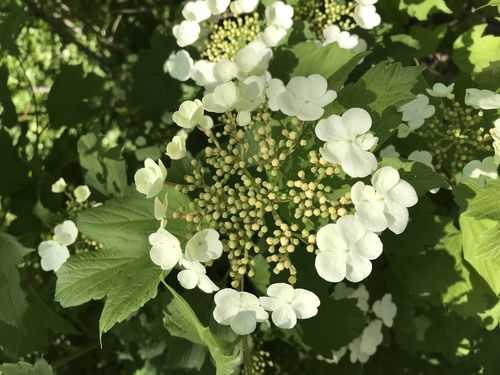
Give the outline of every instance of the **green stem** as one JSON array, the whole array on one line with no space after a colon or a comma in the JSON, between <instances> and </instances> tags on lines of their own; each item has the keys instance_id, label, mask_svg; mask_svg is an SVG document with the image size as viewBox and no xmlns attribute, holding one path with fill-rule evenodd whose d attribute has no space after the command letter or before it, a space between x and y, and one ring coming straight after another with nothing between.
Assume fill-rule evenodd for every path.
<instances>
[{"instance_id":1,"label":"green stem","mask_svg":"<svg viewBox=\"0 0 500 375\"><path fill-rule=\"evenodd\" d=\"M243 368L242 375L252 375L252 363L251 358L252 360L251 352L248 340L249 340L250 336L243 336L242 339L243 362Z\"/></svg>"}]
</instances>

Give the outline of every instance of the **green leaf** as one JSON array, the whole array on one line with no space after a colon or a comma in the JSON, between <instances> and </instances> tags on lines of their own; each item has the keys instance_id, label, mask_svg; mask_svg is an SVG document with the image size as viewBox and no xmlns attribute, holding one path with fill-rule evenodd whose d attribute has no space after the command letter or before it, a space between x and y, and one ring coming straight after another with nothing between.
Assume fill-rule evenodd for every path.
<instances>
[{"instance_id":1,"label":"green leaf","mask_svg":"<svg viewBox=\"0 0 500 375\"><path fill-rule=\"evenodd\" d=\"M78 144L78 151L81 167L86 169L85 178L86 183L100 192L105 195L114 196L122 196L128 186L126 164L121 154L120 146L110 149L106 149L101 143L96 134L89 133L80 137Z\"/></svg>"},{"instance_id":2,"label":"green leaf","mask_svg":"<svg viewBox=\"0 0 500 375\"><path fill-rule=\"evenodd\" d=\"M400 5L400 10L406 10L409 16L416 18L420 21L424 21L428 19L430 14L437 12L441 12L449 14L453 13L449 8L444 0L426 0L422 1L406 0L401 0Z\"/></svg>"},{"instance_id":3,"label":"green leaf","mask_svg":"<svg viewBox=\"0 0 500 375\"><path fill-rule=\"evenodd\" d=\"M463 72L475 75L487 71L489 68L496 69L494 65L500 63L500 37L492 35L484 35L487 25L483 24L475 26L463 34L454 42L453 49L453 60Z\"/></svg>"},{"instance_id":4,"label":"green leaf","mask_svg":"<svg viewBox=\"0 0 500 375\"><path fill-rule=\"evenodd\" d=\"M102 93L103 85L103 79L92 73L85 76L82 65L66 65L61 68L61 71L55 79L54 83L49 93L47 101L47 108L51 124L55 126L73 126L84 123L91 119L95 114L95 110L93 109L92 100L96 98Z\"/></svg>"},{"instance_id":5,"label":"green leaf","mask_svg":"<svg viewBox=\"0 0 500 375\"><path fill-rule=\"evenodd\" d=\"M466 199L467 203L466 210L460 215L460 227L462 231L463 247L465 258L485 280L497 296L500 292L500 207L498 203L500 200L500 182L495 180L488 180L485 186L479 186L479 184L470 182L466 184L473 192L472 197Z\"/></svg>"},{"instance_id":6,"label":"green leaf","mask_svg":"<svg viewBox=\"0 0 500 375\"><path fill-rule=\"evenodd\" d=\"M24 313L28 307L25 294L20 284L20 276L17 268L18 264L22 262L25 255L32 251L23 246L13 237L5 233L0 233L0 319L10 325L16 326L20 325Z\"/></svg>"},{"instance_id":7,"label":"green leaf","mask_svg":"<svg viewBox=\"0 0 500 375\"><path fill-rule=\"evenodd\" d=\"M28 19L28 15L24 9L24 7L12 2L11 4L7 4L7 10L5 14L0 17L0 50L2 50L14 54L17 52L16 40L25 24Z\"/></svg>"},{"instance_id":8,"label":"green leaf","mask_svg":"<svg viewBox=\"0 0 500 375\"><path fill-rule=\"evenodd\" d=\"M216 375L231 375L235 374L241 362L240 356L237 352L236 348L226 347L212 332L208 327L203 326L193 310L185 300L170 286L166 285L167 289L171 293L172 297L166 308L164 319L165 326L171 335L185 339L192 343L207 347L216 368Z\"/></svg>"},{"instance_id":9,"label":"green leaf","mask_svg":"<svg viewBox=\"0 0 500 375\"><path fill-rule=\"evenodd\" d=\"M116 324L124 320L140 308L148 301L156 296L158 283L164 276L162 270L151 262L149 255L150 246L148 242L148 236L158 229L158 223L154 218L152 200L148 200L136 193L130 193L127 197L111 200L101 207L84 210L78 217L78 227L85 236L102 244L104 249L72 257L57 273L56 299L65 307L77 306L94 299L106 299L99 323L101 334L107 332ZM182 239L190 236L190 228L182 221L170 219L166 228ZM190 201L180 193L171 188L170 206L172 210L180 210Z\"/></svg>"},{"instance_id":10,"label":"green leaf","mask_svg":"<svg viewBox=\"0 0 500 375\"><path fill-rule=\"evenodd\" d=\"M301 321L301 326L303 330L303 334L304 342L313 349L315 353L331 356L332 350L337 350L343 346L348 345L350 342L361 334L366 325L366 319L364 314L356 305L357 301L350 299L334 300L332 297L322 300L318 315L313 318Z\"/></svg>"},{"instance_id":11,"label":"green leaf","mask_svg":"<svg viewBox=\"0 0 500 375\"><path fill-rule=\"evenodd\" d=\"M307 76L313 74L319 74L328 80L332 75L348 64L352 64L351 61L357 55L352 51L340 48L336 43L332 43L326 46L320 47L314 42L303 42L295 46L292 50L298 61L297 65L293 71L292 76Z\"/></svg>"},{"instance_id":12,"label":"green leaf","mask_svg":"<svg viewBox=\"0 0 500 375\"><path fill-rule=\"evenodd\" d=\"M0 365L0 374L5 375L53 375L54 373L52 369L44 359L40 359L33 365L22 361L17 363L5 364Z\"/></svg>"},{"instance_id":13,"label":"green leaf","mask_svg":"<svg viewBox=\"0 0 500 375\"><path fill-rule=\"evenodd\" d=\"M355 83L347 85L340 93L338 100L345 108L357 107L367 107L381 115L388 108L407 102L416 96L411 91L416 85L423 69L419 67L405 67L398 63L387 61L383 61L370 69Z\"/></svg>"}]
</instances>

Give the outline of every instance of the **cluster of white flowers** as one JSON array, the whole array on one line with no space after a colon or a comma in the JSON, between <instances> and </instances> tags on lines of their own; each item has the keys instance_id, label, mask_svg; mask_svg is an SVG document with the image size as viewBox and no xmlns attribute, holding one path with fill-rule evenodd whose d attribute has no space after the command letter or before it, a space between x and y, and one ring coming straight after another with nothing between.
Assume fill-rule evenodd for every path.
<instances>
[{"instance_id":1,"label":"cluster of white flowers","mask_svg":"<svg viewBox=\"0 0 500 375\"><path fill-rule=\"evenodd\" d=\"M284 39L293 25L293 18L294 12L293 7L281 1L275 1L267 5L265 11L266 26L263 32L257 35L256 39L241 48L232 60L222 59L216 62L203 59L195 62L187 50L181 50L171 54L169 58L165 63L164 70L174 78L181 81L194 80L196 84L210 90L219 84L227 82L236 78L243 80L252 75L260 75L266 73L272 54L271 48L279 45ZM173 27L173 33L180 48L196 43L203 33L200 24L204 22L218 22L225 13L235 16L242 14L255 12L259 4L259 0L238 0L230 2L229 0L197 0L186 3L182 12L184 19L181 23Z\"/></svg>"},{"instance_id":2,"label":"cluster of white flowers","mask_svg":"<svg viewBox=\"0 0 500 375\"><path fill-rule=\"evenodd\" d=\"M364 312L366 317L369 321L360 336L356 338L349 344L336 350L332 351L332 357L326 358L319 356L319 359L331 363L339 363L342 358L350 351L349 359L351 363L365 363L376 353L378 346L382 343L383 339L382 327L385 326L389 328L393 326L394 319L397 313L397 307L392 300L392 296L389 294L384 295L381 299L374 302L370 310L369 299L369 294L364 285L360 285L357 289L351 288L342 283L336 285L333 296L336 300L347 299L356 299L358 307Z\"/></svg>"},{"instance_id":3,"label":"cluster of white flowers","mask_svg":"<svg viewBox=\"0 0 500 375\"><path fill-rule=\"evenodd\" d=\"M484 182L489 179L498 179L498 168L500 164L500 118L494 122L494 127L489 131L493 139L493 146L495 155L484 158L482 161L478 160L473 160L464 166L462 173L462 175L457 176L459 181L462 177L478 179L482 182ZM466 90L465 104L476 109L487 110L496 110L500 109L500 94L494 92L489 90L470 88Z\"/></svg>"},{"instance_id":4,"label":"cluster of white flowers","mask_svg":"<svg viewBox=\"0 0 500 375\"><path fill-rule=\"evenodd\" d=\"M380 25L381 21L381 16L377 12L375 5L379 0L356 0L357 4L354 10L354 19L359 26L364 29L372 29Z\"/></svg>"},{"instance_id":5,"label":"cluster of white flowers","mask_svg":"<svg viewBox=\"0 0 500 375\"><path fill-rule=\"evenodd\" d=\"M70 256L68 246L74 244L78 236L78 229L75 223L71 220L67 220L62 223L57 225L54 229L54 234L52 240L49 240L41 242L38 247L38 253L41 259L41 268L45 271L52 271L57 272Z\"/></svg>"},{"instance_id":6,"label":"cluster of white flowers","mask_svg":"<svg viewBox=\"0 0 500 375\"><path fill-rule=\"evenodd\" d=\"M257 323L267 322L269 318L269 312L271 312L271 320L278 327L284 329L290 329L295 327L298 319L308 319L317 315L320 302L319 298L312 292L304 289L295 289L290 285L283 283L277 283L269 286L267 290L267 296L258 298L252 294L245 292L241 292L228 288L219 291L215 296L215 301L216 307L213 313L214 319L221 325L231 326L234 332L240 335L247 335L252 333L256 329Z\"/></svg>"},{"instance_id":7,"label":"cluster of white flowers","mask_svg":"<svg viewBox=\"0 0 500 375\"><path fill-rule=\"evenodd\" d=\"M219 287L207 276L205 267L203 263L211 262L219 258L222 254L222 243L219 239L219 233L212 229L207 229L197 232L186 244L184 253L178 238L167 230L161 227L149 236L149 242L151 246L150 255L151 261L165 271L170 271L179 265L181 271L176 275L180 285L186 289L193 289L197 287L204 292L209 294L218 291Z\"/></svg>"},{"instance_id":8,"label":"cluster of white flowers","mask_svg":"<svg viewBox=\"0 0 500 375\"><path fill-rule=\"evenodd\" d=\"M336 25L329 25L323 30L323 34L324 40L323 44L326 45L333 43L337 43L339 47L345 49L350 50L356 53L362 52L367 49L367 44L365 40L361 38L357 35L341 29Z\"/></svg>"}]
</instances>

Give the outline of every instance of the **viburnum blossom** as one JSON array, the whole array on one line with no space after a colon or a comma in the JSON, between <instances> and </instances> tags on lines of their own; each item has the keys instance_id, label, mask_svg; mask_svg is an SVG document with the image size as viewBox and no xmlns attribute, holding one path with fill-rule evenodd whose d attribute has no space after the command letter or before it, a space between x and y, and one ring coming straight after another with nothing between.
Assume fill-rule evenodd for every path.
<instances>
[{"instance_id":1,"label":"viburnum blossom","mask_svg":"<svg viewBox=\"0 0 500 375\"><path fill-rule=\"evenodd\" d=\"M208 6L210 10L213 15L217 15L221 14L226 11L230 4L231 0L206 0Z\"/></svg>"},{"instance_id":2,"label":"viburnum blossom","mask_svg":"<svg viewBox=\"0 0 500 375\"><path fill-rule=\"evenodd\" d=\"M54 229L54 235L53 239L63 246L70 246L75 242L78 235L78 229L76 225L72 220L66 220L62 223L57 225Z\"/></svg>"},{"instance_id":3,"label":"viburnum blossom","mask_svg":"<svg viewBox=\"0 0 500 375\"><path fill-rule=\"evenodd\" d=\"M341 281L345 278L350 281L354 282L358 282L364 279L371 273L372 267L371 261L377 258L381 255L383 247L382 242L376 234L367 230L355 216L351 215L342 216L335 224L328 224L319 229L316 237L316 241L319 251L316 256L315 265L317 271L320 277L330 282L337 282Z\"/></svg>"},{"instance_id":4,"label":"viburnum blossom","mask_svg":"<svg viewBox=\"0 0 500 375\"><path fill-rule=\"evenodd\" d=\"M183 158L187 155L186 143L188 136L187 132L184 130L180 130L172 139L166 146L166 154L173 160L179 160Z\"/></svg>"},{"instance_id":5,"label":"viburnum blossom","mask_svg":"<svg viewBox=\"0 0 500 375\"><path fill-rule=\"evenodd\" d=\"M179 126L188 129L192 129L201 123L204 115L204 109L203 104L198 98L193 101L189 100L182 103L179 108L172 116L172 120Z\"/></svg>"},{"instance_id":6,"label":"viburnum blossom","mask_svg":"<svg viewBox=\"0 0 500 375\"><path fill-rule=\"evenodd\" d=\"M275 103L276 107L273 105L270 106L271 109L276 108L287 115L296 117L303 121L314 121L320 119L324 113L324 107L332 102L336 99L337 95L336 91L332 90L328 90L326 79L319 74L314 74L307 77L293 77L285 87L274 81L267 91L270 102Z\"/></svg>"},{"instance_id":7,"label":"viburnum blossom","mask_svg":"<svg viewBox=\"0 0 500 375\"><path fill-rule=\"evenodd\" d=\"M359 108L353 108L346 111L342 116L334 115L320 121L316 127L316 136L326 143L320 150L322 157L331 163L340 164L345 173L352 177L364 177L372 173L377 167L377 161L375 155L370 151L376 146L378 139L369 130L372 124L372 120L370 115L366 110Z\"/></svg>"},{"instance_id":8,"label":"viburnum blossom","mask_svg":"<svg viewBox=\"0 0 500 375\"><path fill-rule=\"evenodd\" d=\"M373 5L379 0L358 0L354 12L353 17L356 22L361 28L366 29L372 29L380 25L381 21L381 16L377 12L376 7Z\"/></svg>"},{"instance_id":9,"label":"viburnum blossom","mask_svg":"<svg viewBox=\"0 0 500 375\"><path fill-rule=\"evenodd\" d=\"M323 30L323 35L325 40L324 45L336 42L340 48L347 49L353 49L357 47L360 42L359 36L349 33L348 31L342 30L336 25L330 25Z\"/></svg>"},{"instance_id":10,"label":"viburnum blossom","mask_svg":"<svg viewBox=\"0 0 500 375\"><path fill-rule=\"evenodd\" d=\"M86 185L81 185L77 187L76 187L74 191L73 192L75 199L78 203L83 203L87 201L91 194L90 188Z\"/></svg>"},{"instance_id":11,"label":"viburnum blossom","mask_svg":"<svg viewBox=\"0 0 500 375\"><path fill-rule=\"evenodd\" d=\"M150 255L151 261L162 269L168 271L174 268L179 263L182 258L182 251L180 241L172 234L167 230L163 228L159 228L156 232L152 233L149 237L149 242L151 246Z\"/></svg>"},{"instance_id":12,"label":"viburnum blossom","mask_svg":"<svg viewBox=\"0 0 500 375\"><path fill-rule=\"evenodd\" d=\"M464 177L477 179L483 182L489 179L498 179L498 168L499 166L494 157L485 157L482 161L476 160L472 161L465 165L463 172Z\"/></svg>"},{"instance_id":13,"label":"viburnum blossom","mask_svg":"<svg viewBox=\"0 0 500 375\"><path fill-rule=\"evenodd\" d=\"M171 54L165 63L164 67L164 71L170 73L171 77L180 81L187 81L191 76L191 72L193 68L194 63L189 53L185 50L180 50Z\"/></svg>"},{"instance_id":14,"label":"viburnum blossom","mask_svg":"<svg viewBox=\"0 0 500 375\"><path fill-rule=\"evenodd\" d=\"M193 21L199 23L208 19L211 15L210 9L206 0L197 0L195 1L189 1L185 4L183 9L182 14L185 19L189 21Z\"/></svg>"},{"instance_id":15,"label":"viburnum blossom","mask_svg":"<svg viewBox=\"0 0 500 375\"><path fill-rule=\"evenodd\" d=\"M381 300L376 301L373 305L372 309L375 315L382 320L382 321L388 328L393 326L394 319L397 313L397 307L392 300L392 295L386 293Z\"/></svg>"},{"instance_id":16,"label":"viburnum blossom","mask_svg":"<svg viewBox=\"0 0 500 375\"><path fill-rule=\"evenodd\" d=\"M51 189L52 192L57 194L62 193L66 190L67 186L67 185L66 181L62 178L59 178L57 181L52 184Z\"/></svg>"},{"instance_id":17,"label":"viburnum blossom","mask_svg":"<svg viewBox=\"0 0 500 375\"><path fill-rule=\"evenodd\" d=\"M162 189L167 176L167 170L160 159L157 164L151 159L147 158L144 163L145 167L138 170L135 174L134 179L137 191L143 194L148 198L151 198L155 196L160 193Z\"/></svg>"},{"instance_id":18,"label":"viburnum blossom","mask_svg":"<svg viewBox=\"0 0 500 375\"><path fill-rule=\"evenodd\" d=\"M432 88L433 89L426 89L427 92L430 96L435 97L442 98L446 98L451 100L455 98L455 94L453 93L455 84L453 83L449 85L448 86L442 83L435 83Z\"/></svg>"},{"instance_id":19,"label":"viburnum blossom","mask_svg":"<svg viewBox=\"0 0 500 375\"><path fill-rule=\"evenodd\" d=\"M182 287L189 290L197 287L204 292L208 294L214 293L220 289L206 274L206 270L204 266L199 262L185 259L181 259L180 265L183 269L177 275L177 279Z\"/></svg>"},{"instance_id":20,"label":"viburnum blossom","mask_svg":"<svg viewBox=\"0 0 500 375\"><path fill-rule=\"evenodd\" d=\"M478 109L488 110L499 109L500 107L500 94L489 90L470 88L466 90L465 104Z\"/></svg>"},{"instance_id":21,"label":"viburnum blossom","mask_svg":"<svg viewBox=\"0 0 500 375\"><path fill-rule=\"evenodd\" d=\"M388 228L396 234L402 233L405 229L408 223L409 218L408 207L412 207L419 201L415 189L406 181L401 179L398 171L391 167L381 167L372 177L372 186L366 185L361 181L359 181L351 187L351 197L356 209L356 216L366 228L375 232L380 232Z\"/></svg>"},{"instance_id":22,"label":"viburnum blossom","mask_svg":"<svg viewBox=\"0 0 500 375\"><path fill-rule=\"evenodd\" d=\"M264 309L272 312L271 317L274 324L280 328L285 329L292 329L296 324L298 319L308 319L317 315L320 304L320 300L313 292L303 289L294 289L291 285L283 283L271 284L267 289L267 297L260 297L261 304Z\"/></svg>"},{"instance_id":23,"label":"viburnum blossom","mask_svg":"<svg viewBox=\"0 0 500 375\"><path fill-rule=\"evenodd\" d=\"M237 64L240 75L244 76L259 75L265 74L268 68L271 59L273 55L272 50L262 41L256 40L243 47L236 55L233 61Z\"/></svg>"},{"instance_id":24,"label":"viburnum blossom","mask_svg":"<svg viewBox=\"0 0 500 375\"><path fill-rule=\"evenodd\" d=\"M223 249L223 245L219 238L221 237L215 229L205 229L196 233L186 244L186 258L189 260L195 260L201 262L209 262L218 259L222 255Z\"/></svg>"},{"instance_id":25,"label":"viburnum blossom","mask_svg":"<svg viewBox=\"0 0 500 375\"><path fill-rule=\"evenodd\" d=\"M415 99L399 107L398 111L403 114L403 121L407 122L410 131L413 131L419 128L424 124L425 120L433 116L435 112L435 107L429 104L429 98L422 94L418 94Z\"/></svg>"},{"instance_id":26,"label":"viburnum blossom","mask_svg":"<svg viewBox=\"0 0 500 375\"><path fill-rule=\"evenodd\" d=\"M257 323L267 321L269 315L262 307L257 297L251 293L245 292L240 292L230 288L226 288L219 291L215 294L214 299L216 306L213 312L213 316L216 322L222 325L230 326L234 332L240 335L248 335L255 331Z\"/></svg>"},{"instance_id":27,"label":"viburnum blossom","mask_svg":"<svg viewBox=\"0 0 500 375\"><path fill-rule=\"evenodd\" d=\"M195 82L199 86L201 86L209 88L217 83L217 79L215 77L215 63L207 60L199 60L194 63L191 73L191 77Z\"/></svg>"},{"instance_id":28,"label":"viburnum blossom","mask_svg":"<svg viewBox=\"0 0 500 375\"><path fill-rule=\"evenodd\" d=\"M250 13L254 11L257 7L259 3L259 0L235 0L231 2L230 7L232 11L236 14Z\"/></svg>"},{"instance_id":29,"label":"viburnum blossom","mask_svg":"<svg viewBox=\"0 0 500 375\"><path fill-rule=\"evenodd\" d=\"M181 47L185 47L194 43L198 40L201 30L200 25L196 21L188 20L184 20L179 24L174 26L172 30L173 34L177 40L177 44Z\"/></svg>"},{"instance_id":30,"label":"viburnum blossom","mask_svg":"<svg viewBox=\"0 0 500 375\"><path fill-rule=\"evenodd\" d=\"M41 259L41 266L42 270L47 271L52 271L57 272L70 256L69 251L67 247L54 240L50 240L41 242L38 247L38 253Z\"/></svg>"}]
</instances>

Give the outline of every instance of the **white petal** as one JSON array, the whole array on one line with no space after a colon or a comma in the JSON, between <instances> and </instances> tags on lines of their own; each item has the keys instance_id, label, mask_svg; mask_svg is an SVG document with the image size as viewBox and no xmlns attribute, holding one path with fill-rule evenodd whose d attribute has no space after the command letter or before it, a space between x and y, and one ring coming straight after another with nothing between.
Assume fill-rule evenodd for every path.
<instances>
[{"instance_id":1,"label":"white petal","mask_svg":"<svg viewBox=\"0 0 500 375\"><path fill-rule=\"evenodd\" d=\"M198 284L199 289L208 294L210 294L216 292L220 289L207 275L203 274L199 275L199 279Z\"/></svg>"},{"instance_id":2,"label":"white petal","mask_svg":"<svg viewBox=\"0 0 500 375\"><path fill-rule=\"evenodd\" d=\"M391 231L396 234L400 234L404 232L409 221L409 216L408 209L404 207L394 203L386 202L386 216L388 220L388 226Z\"/></svg>"},{"instance_id":3,"label":"white petal","mask_svg":"<svg viewBox=\"0 0 500 375\"><path fill-rule=\"evenodd\" d=\"M375 201L373 202L363 202L357 205L356 206L356 211L355 215L366 228L372 231L376 232L380 232L384 230L388 227L388 223L387 218L384 212L385 205L383 201Z\"/></svg>"},{"instance_id":4,"label":"white petal","mask_svg":"<svg viewBox=\"0 0 500 375\"><path fill-rule=\"evenodd\" d=\"M227 288L225 288L216 293L214 297L214 302L215 300L216 305L238 305L239 307L239 292L233 289Z\"/></svg>"},{"instance_id":5,"label":"white petal","mask_svg":"<svg viewBox=\"0 0 500 375\"><path fill-rule=\"evenodd\" d=\"M291 285L284 283L276 283L271 285L270 285L267 290L267 294L271 297L277 298L278 299L284 302L291 302L294 295L294 289Z\"/></svg>"},{"instance_id":6,"label":"white petal","mask_svg":"<svg viewBox=\"0 0 500 375\"><path fill-rule=\"evenodd\" d=\"M382 167L373 174L372 180L372 184L379 193L386 193L391 189L400 181L400 177L399 173L395 168L391 167Z\"/></svg>"},{"instance_id":7,"label":"white petal","mask_svg":"<svg viewBox=\"0 0 500 375\"><path fill-rule=\"evenodd\" d=\"M350 140L349 134L344 127L342 121L342 117L335 115L333 115L325 119L320 120L317 125L315 129L315 133L318 138L323 141L328 142L339 140Z\"/></svg>"},{"instance_id":8,"label":"white petal","mask_svg":"<svg viewBox=\"0 0 500 375\"><path fill-rule=\"evenodd\" d=\"M371 260L378 258L382 254L383 246L382 242L379 237L374 233L368 232L358 241L354 245L353 251L354 251L361 256Z\"/></svg>"},{"instance_id":9,"label":"white petal","mask_svg":"<svg viewBox=\"0 0 500 375\"><path fill-rule=\"evenodd\" d=\"M320 306L320 301L316 294L310 291L303 289L295 289L294 296L292 306L296 314L298 319L308 319L316 315L317 315L319 304Z\"/></svg>"},{"instance_id":10,"label":"white petal","mask_svg":"<svg viewBox=\"0 0 500 375\"><path fill-rule=\"evenodd\" d=\"M62 223L58 225L54 228L54 235L53 239L61 244L61 245L66 246L72 245L75 242L78 235L78 229L75 223L71 220L67 220Z\"/></svg>"},{"instance_id":11,"label":"white petal","mask_svg":"<svg viewBox=\"0 0 500 375\"><path fill-rule=\"evenodd\" d=\"M231 319L231 327L236 334L243 335L248 335L254 332L256 327L257 320L256 319L256 311L242 311L237 314Z\"/></svg>"},{"instance_id":12,"label":"white petal","mask_svg":"<svg viewBox=\"0 0 500 375\"><path fill-rule=\"evenodd\" d=\"M417 204L418 200L417 194L414 188L408 182L404 180L400 180L388 193L389 200L396 202L401 205L405 207L411 207Z\"/></svg>"},{"instance_id":13,"label":"white petal","mask_svg":"<svg viewBox=\"0 0 500 375\"><path fill-rule=\"evenodd\" d=\"M182 270L177 274L177 278L181 286L186 289L190 290L195 288L198 284L199 279L199 275L195 272L191 270Z\"/></svg>"},{"instance_id":14,"label":"white petal","mask_svg":"<svg viewBox=\"0 0 500 375\"><path fill-rule=\"evenodd\" d=\"M42 270L47 271L52 271L57 272L60 268L67 260L70 256L69 249L65 246L63 246L57 242L52 240L50 241L45 241L41 243L38 248L38 252L41 259L41 266Z\"/></svg>"},{"instance_id":15,"label":"white petal","mask_svg":"<svg viewBox=\"0 0 500 375\"><path fill-rule=\"evenodd\" d=\"M372 265L370 260L359 255L351 252L348 257L347 264L347 270L346 277L349 281L354 282L359 282L369 276L372 270Z\"/></svg>"},{"instance_id":16,"label":"white petal","mask_svg":"<svg viewBox=\"0 0 500 375\"><path fill-rule=\"evenodd\" d=\"M217 305L214 310L213 313L214 320L218 323L222 325L230 325L232 318L237 315L239 311L239 307L236 305Z\"/></svg>"},{"instance_id":17,"label":"white petal","mask_svg":"<svg viewBox=\"0 0 500 375\"><path fill-rule=\"evenodd\" d=\"M332 282L337 282L341 281L345 278L347 270L346 261L346 254L342 252L332 252L321 252L316 256L315 263L315 267L320 277L327 281Z\"/></svg>"},{"instance_id":18,"label":"white petal","mask_svg":"<svg viewBox=\"0 0 500 375\"><path fill-rule=\"evenodd\" d=\"M347 243L340 228L337 224L327 224L319 229L316 236L316 242L318 247L321 252L328 251L337 250L341 250L345 251L347 248Z\"/></svg>"},{"instance_id":19,"label":"white petal","mask_svg":"<svg viewBox=\"0 0 500 375\"><path fill-rule=\"evenodd\" d=\"M278 298L270 297L260 297L259 300L261 305L265 310L269 311L273 311L280 307L280 306L284 304L284 301L279 300Z\"/></svg>"},{"instance_id":20,"label":"white petal","mask_svg":"<svg viewBox=\"0 0 500 375\"><path fill-rule=\"evenodd\" d=\"M349 130L349 131L352 136L364 134L370 129L372 124L372 120L370 114L365 110L361 108L351 108L345 112L342 116L342 120L344 124Z\"/></svg>"},{"instance_id":21,"label":"white petal","mask_svg":"<svg viewBox=\"0 0 500 375\"><path fill-rule=\"evenodd\" d=\"M291 329L296 325L297 321L297 317L293 308L289 305L283 305L273 312L271 316L273 323L278 327L284 329Z\"/></svg>"}]
</instances>

